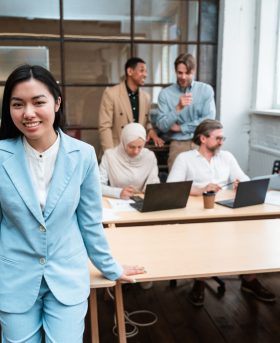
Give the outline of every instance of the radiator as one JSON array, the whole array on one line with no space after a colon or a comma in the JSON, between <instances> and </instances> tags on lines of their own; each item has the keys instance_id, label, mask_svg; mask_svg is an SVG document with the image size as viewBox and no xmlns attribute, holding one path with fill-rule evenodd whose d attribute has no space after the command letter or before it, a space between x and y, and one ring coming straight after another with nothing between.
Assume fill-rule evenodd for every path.
<instances>
[{"instance_id":1,"label":"radiator","mask_svg":"<svg viewBox=\"0 0 280 343\"><path fill-rule=\"evenodd\" d=\"M251 119L250 145L249 150L249 164L248 173L250 177L262 175L271 174L274 161L276 160L280 160L280 116L268 115L252 114Z\"/></svg>"}]
</instances>

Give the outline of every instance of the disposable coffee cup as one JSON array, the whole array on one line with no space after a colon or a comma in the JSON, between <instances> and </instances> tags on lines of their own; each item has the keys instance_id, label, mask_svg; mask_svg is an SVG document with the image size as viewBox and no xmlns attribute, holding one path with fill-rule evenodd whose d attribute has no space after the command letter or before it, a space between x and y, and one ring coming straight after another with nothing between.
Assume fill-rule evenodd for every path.
<instances>
[{"instance_id":1,"label":"disposable coffee cup","mask_svg":"<svg viewBox=\"0 0 280 343\"><path fill-rule=\"evenodd\" d=\"M204 208L206 209L210 209L214 208L215 198L216 193L214 191L210 191L208 192L204 192L203 194L203 198Z\"/></svg>"}]
</instances>

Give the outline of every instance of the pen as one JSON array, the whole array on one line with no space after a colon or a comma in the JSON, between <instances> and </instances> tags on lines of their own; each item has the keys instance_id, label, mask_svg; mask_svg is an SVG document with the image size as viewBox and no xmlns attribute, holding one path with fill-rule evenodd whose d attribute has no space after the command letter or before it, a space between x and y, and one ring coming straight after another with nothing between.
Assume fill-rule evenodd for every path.
<instances>
[{"instance_id":1,"label":"pen","mask_svg":"<svg viewBox=\"0 0 280 343\"><path fill-rule=\"evenodd\" d=\"M235 181L228 183L221 186L221 188L223 188L230 185L234 183Z\"/></svg>"}]
</instances>

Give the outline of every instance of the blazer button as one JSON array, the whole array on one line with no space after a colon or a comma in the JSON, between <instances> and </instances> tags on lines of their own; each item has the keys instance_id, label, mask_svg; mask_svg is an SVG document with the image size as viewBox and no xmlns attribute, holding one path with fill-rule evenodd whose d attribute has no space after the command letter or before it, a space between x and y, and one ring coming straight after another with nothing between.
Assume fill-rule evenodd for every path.
<instances>
[{"instance_id":1,"label":"blazer button","mask_svg":"<svg viewBox=\"0 0 280 343\"><path fill-rule=\"evenodd\" d=\"M123 113L120 113L120 115L123 115Z\"/></svg>"},{"instance_id":2,"label":"blazer button","mask_svg":"<svg viewBox=\"0 0 280 343\"><path fill-rule=\"evenodd\" d=\"M125 128L123 127L125 126L121 126L121 129Z\"/></svg>"},{"instance_id":3,"label":"blazer button","mask_svg":"<svg viewBox=\"0 0 280 343\"><path fill-rule=\"evenodd\" d=\"M42 257L39 259L40 264L42 264L42 265L46 263L46 259Z\"/></svg>"},{"instance_id":4,"label":"blazer button","mask_svg":"<svg viewBox=\"0 0 280 343\"><path fill-rule=\"evenodd\" d=\"M42 225L41 224L39 228L40 232L46 232L46 230L44 226Z\"/></svg>"}]
</instances>

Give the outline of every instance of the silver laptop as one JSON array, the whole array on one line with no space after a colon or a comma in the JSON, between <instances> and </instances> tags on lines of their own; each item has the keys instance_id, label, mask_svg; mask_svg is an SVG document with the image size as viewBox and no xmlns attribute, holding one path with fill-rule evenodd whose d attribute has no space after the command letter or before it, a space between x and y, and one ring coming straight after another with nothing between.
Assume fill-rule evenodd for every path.
<instances>
[{"instance_id":1,"label":"silver laptop","mask_svg":"<svg viewBox=\"0 0 280 343\"><path fill-rule=\"evenodd\" d=\"M236 192L235 198L233 199L218 201L215 203L228 207L233 208L237 208L254 205L260 204L264 203L270 179L266 178L264 179L252 180L239 183Z\"/></svg>"},{"instance_id":2,"label":"silver laptop","mask_svg":"<svg viewBox=\"0 0 280 343\"><path fill-rule=\"evenodd\" d=\"M275 174L261 176L258 176L251 179L256 180L269 178L270 180L268 188L273 190L277 190L280 191L280 174L277 173Z\"/></svg>"},{"instance_id":3,"label":"silver laptop","mask_svg":"<svg viewBox=\"0 0 280 343\"><path fill-rule=\"evenodd\" d=\"M145 212L163 210L182 208L186 206L192 185L192 181L183 181L181 182L160 183L156 184L148 184L145 191L144 198L136 197L131 197L135 202L129 204L141 212Z\"/></svg>"}]
</instances>

